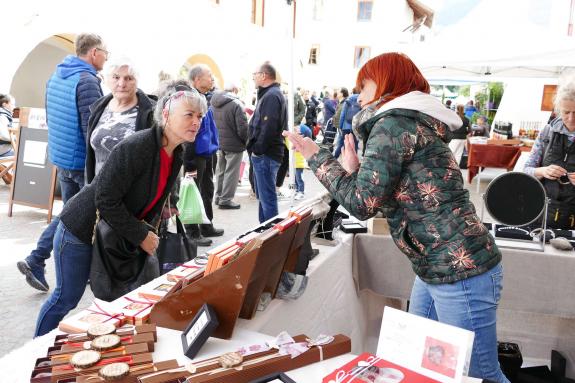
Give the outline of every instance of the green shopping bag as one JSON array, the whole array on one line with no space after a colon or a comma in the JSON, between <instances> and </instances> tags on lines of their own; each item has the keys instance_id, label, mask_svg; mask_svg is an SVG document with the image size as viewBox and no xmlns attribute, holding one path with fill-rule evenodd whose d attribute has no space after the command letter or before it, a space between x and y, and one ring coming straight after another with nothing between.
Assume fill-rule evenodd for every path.
<instances>
[{"instance_id":1,"label":"green shopping bag","mask_svg":"<svg viewBox=\"0 0 575 383\"><path fill-rule=\"evenodd\" d=\"M193 177L184 177L181 183L179 193L179 199L177 206L179 213L179 219L184 224L209 224L210 222L206 215L201 195Z\"/></svg>"}]
</instances>

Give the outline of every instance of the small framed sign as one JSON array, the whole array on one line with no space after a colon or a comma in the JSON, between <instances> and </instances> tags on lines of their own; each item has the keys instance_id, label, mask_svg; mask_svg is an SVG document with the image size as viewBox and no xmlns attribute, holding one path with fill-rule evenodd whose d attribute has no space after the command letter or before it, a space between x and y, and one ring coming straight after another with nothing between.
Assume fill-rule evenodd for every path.
<instances>
[{"instance_id":1,"label":"small framed sign","mask_svg":"<svg viewBox=\"0 0 575 383\"><path fill-rule=\"evenodd\" d=\"M283 373L279 372L281 373L276 373L259 378L255 380L253 380L249 383L282 383L296 383L295 381Z\"/></svg>"},{"instance_id":2,"label":"small framed sign","mask_svg":"<svg viewBox=\"0 0 575 383\"><path fill-rule=\"evenodd\" d=\"M188 358L193 359L203 345L219 325L218 317L214 309L209 304L204 304L181 335L182 344L184 353Z\"/></svg>"}]
</instances>

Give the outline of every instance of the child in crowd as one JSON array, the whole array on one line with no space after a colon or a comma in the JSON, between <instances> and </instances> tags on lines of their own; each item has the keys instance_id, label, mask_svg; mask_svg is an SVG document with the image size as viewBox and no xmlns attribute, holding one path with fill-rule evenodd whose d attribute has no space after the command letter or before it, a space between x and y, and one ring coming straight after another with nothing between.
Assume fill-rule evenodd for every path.
<instances>
[{"instance_id":1,"label":"child in crowd","mask_svg":"<svg viewBox=\"0 0 575 383\"><path fill-rule=\"evenodd\" d=\"M305 160L301 153L296 150L294 155L295 169L295 175L296 189L296 193L294 197L295 200L301 200L305 198L304 194L305 186L303 179L303 171L305 167ZM304 137L312 138L312 133L311 129L307 125L302 123L298 127L294 127L295 131Z\"/></svg>"}]
</instances>

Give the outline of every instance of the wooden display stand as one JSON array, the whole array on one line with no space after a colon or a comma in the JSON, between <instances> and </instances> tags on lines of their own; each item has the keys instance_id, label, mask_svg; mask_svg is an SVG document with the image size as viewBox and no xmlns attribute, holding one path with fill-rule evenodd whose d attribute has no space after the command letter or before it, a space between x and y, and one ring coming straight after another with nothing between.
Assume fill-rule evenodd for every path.
<instances>
[{"instance_id":1,"label":"wooden display stand","mask_svg":"<svg viewBox=\"0 0 575 383\"><path fill-rule=\"evenodd\" d=\"M288 252L288 256L285 263L284 267L284 271L289 272L294 272L300 252L301 248L304 244L305 238L309 230L313 217L312 215L308 215L307 217L303 218L297 226L296 232L290 248ZM273 292L273 296L275 296L279 282L279 280Z\"/></svg>"},{"instance_id":2,"label":"wooden display stand","mask_svg":"<svg viewBox=\"0 0 575 383\"><path fill-rule=\"evenodd\" d=\"M211 336L228 340L232 336L233 330L238 317L251 319L255 314L262 292L268 292L275 296L280 279L282 271L292 269L304 241L312 219L310 215L297 224L291 226L231 261L226 265L178 290L169 293L154 305L150 314L150 321L160 326L178 330L184 330L205 302L216 311L220 324Z\"/></svg>"},{"instance_id":3,"label":"wooden display stand","mask_svg":"<svg viewBox=\"0 0 575 383\"><path fill-rule=\"evenodd\" d=\"M150 316L150 322L155 323L159 326L179 330L184 330L205 302L216 311L220 325L211 336L225 339L229 339L232 335L234 327L244 300L249 281L261 249L257 248L232 261L223 267L193 282L179 290L168 294L153 306Z\"/></svg>"},{"instance_id":4,"label":"wooden display stand","mask_svg":"<svg viewBox=\"0 0 575 383\"><path fill-rule=\"evenodd\" d=\"M288 228L283 232L263 243L260 249L260 256L252 273L240 314L240 318L250 319L254 316L258 306L261 294L265 291L274 294L286 261L290 247L293 241L296 231L296 229L300 226L296 224Z\"/></svg>"}]
</instances>

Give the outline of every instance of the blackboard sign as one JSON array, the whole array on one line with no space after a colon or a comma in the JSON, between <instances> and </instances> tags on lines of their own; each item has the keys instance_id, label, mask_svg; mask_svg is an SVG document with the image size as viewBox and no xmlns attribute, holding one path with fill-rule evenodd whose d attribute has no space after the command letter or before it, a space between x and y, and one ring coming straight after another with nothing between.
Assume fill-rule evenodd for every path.
<instances>
[{"instance_id":1,"label":"blackboard sign","mask_svg":"<svg viewBox=\"0 0 575 383\"><path fill-rule=\"evenodd\" d=\"M48 160L48 131L44 125L38 128L34 128L26 126L21 126L18 132L16 152L16 165L14 171L14 178L11 187L8 215L11 218L12 212L13 204L18 204L46 209L48 210L48 217L47 222L51 222L56 180L56 167Z\"/></svg>"}]
</instances>

